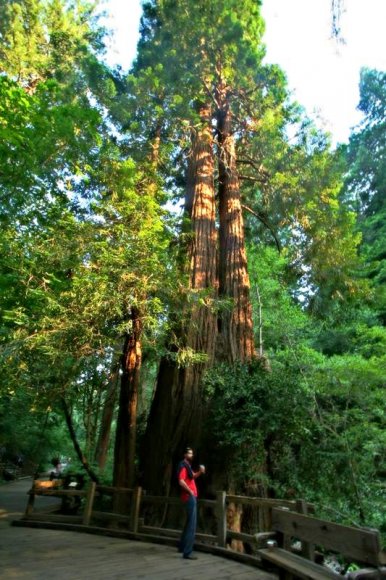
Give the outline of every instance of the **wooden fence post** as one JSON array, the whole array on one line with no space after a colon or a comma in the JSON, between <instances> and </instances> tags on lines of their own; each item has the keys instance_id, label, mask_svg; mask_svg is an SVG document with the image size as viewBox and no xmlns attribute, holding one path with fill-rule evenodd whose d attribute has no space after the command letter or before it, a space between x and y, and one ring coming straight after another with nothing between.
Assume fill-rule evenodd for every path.
<instances>
[{"instance_id":1,"label":"wooden fence post","mask_svg":"<svg viewBox=\"0 0 386 580\"><path fill-rule=\"evenodd\" d=\"M86 503L83 515L83 525L89 526L90 522L95 494L96 488L96 484L95 482L91 482L86 498Z\"/></svg>"},{"instance_id":2,"label":"wooden fence post","mask_svg":"<svg viewBox=\"0 0 386 580\"><path fill-rule=\"evenodd\" d=\"M26 507L25 516L26 518L32 514L34 508L35 494L34 489L35 491L35 480L33 480L32 489L28 492L29 494L28 502Z\"/></svg>"},{"instance_id":3,"label":"wooden fence post","mask_svg":"<svg viewBox=\"0 0 386 580\"><path fill-rule=\"evenodd\" d=\"M131 528L134 533L138 533L138 525L139 521L140 507L142 491L142 487L135 487L132 494L131 511Z\"/></svg>"},{"instance_id":4,"label":"wooden fence post","mask_svg":"<svg viewBox=\"0 0 386 580\"><path fill-rule=\"evenodd\" d=\"M216 515L217 515L217 542L218 546L222 547L226 547L227 522L226 517L226 491L218 491L216 495L217 495Z\"/></svg>"},{"instance_id":5,"label":"wooden fence post","mask_svg":"<svg viewBox=\"0 0 386 580\"><path fill-rule=\"evenodd\" d=\"M301 541L302 547L301 554L306 558L314 562L315 552L315 545L309 542ZM304 499L296 500L296 511L301 514L308 515L308 510L307 503Z\"/></svg>"},{"instance_id":6,"label":"wooden fence post","mask_svg":"<svg viewBox=\"0 0 386 580\"><path fill-rule=\"evenodd\" d=\"M258 529L259 533L270 532L272 528L272 508L261 504L258 508Z\"/></svg>"}]
</instances>

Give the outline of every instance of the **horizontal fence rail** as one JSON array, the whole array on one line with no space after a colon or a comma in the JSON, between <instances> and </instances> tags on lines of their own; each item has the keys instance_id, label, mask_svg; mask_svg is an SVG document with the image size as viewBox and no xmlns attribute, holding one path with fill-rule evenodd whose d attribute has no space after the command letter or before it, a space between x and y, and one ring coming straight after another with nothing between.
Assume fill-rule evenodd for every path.
<instances>
[{"instance_id":1,"label":"horizontal fence rail","mask_svg":"<svg viewBox=\"0 0 386 580\"><path fill-rule=\"evenodd\" d=\"M156 509L182 508L181 498L171 496L167 497L148 494L141 487L125 488L101 485L91 482L87 489L62 489L60 480L46 481L36 480L30 492L24 519L81 523L85 526L89 526L96 521L101 522L108 528L124 525L131 532L175 539L180 535L181 530L152 523L146 523L144 515L149 507ZM302 513L312 513L313 506L301 500L284 500L228 494L224 491L218 491L215 499L198 499L198 508L211 508L216 533L197 532L196 536L197 540L224 548L234 540L256 546L274 535L270 529L272 509L276 507L298 511ZM227 523L228 510L232 504L256 509L258 514L256 529L252 534L230 528ZM54 507L34 512L35 496L55 497L62 500L62 508L64 498L77 498L80 514L53 513ZM125 513L114 511L114 501L127 495L129 510ZM103 510L103 503L96 504L96 500L102 500L105 496L113 505Z\"/></svg>"}]
</instances>

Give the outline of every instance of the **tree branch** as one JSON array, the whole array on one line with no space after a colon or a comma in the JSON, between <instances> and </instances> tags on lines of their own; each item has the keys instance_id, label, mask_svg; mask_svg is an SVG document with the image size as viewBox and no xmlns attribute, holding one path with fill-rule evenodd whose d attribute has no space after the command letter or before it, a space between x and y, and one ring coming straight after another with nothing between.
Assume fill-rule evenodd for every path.
<instances>
[{"instance_id":1,"label":"tree branch","mask_svg":"<svg viewBox=\"0 0 386 580\"><path fill-rule=\"evenodd\" d=\"M248 157L241 157L237 159L237 163L248 165L255 169L258 173L264 175L267 179L269 176L269 172L264 168L263 164L259 164L259 165L252 159Z\"/></svg>"},{"instance_id":2,"label":"tree branch","mask_svg":"<svg viewBox=\"0 0 386 580\"><path fill-rule=\"evenodd\" d=\"M259 214L246 205L242 204L242 208L244 209L256 217L271 233L274 239L279 253L281 253L281 244L278 238L276 233L272 227L267 221L264 217Z\"/></svg>"},{"instance_id":3,"label":"tree branch","mask_svg":"<svg viewBox=\"0 0 386 580\"><path fill-rule=\"evenodd\" d=\"M250 182L264 183L266 182L264 178L262 177L253 177L253 176L238 174L239 179L243 180L252 181Z\"/></svg>"}]
</instances>

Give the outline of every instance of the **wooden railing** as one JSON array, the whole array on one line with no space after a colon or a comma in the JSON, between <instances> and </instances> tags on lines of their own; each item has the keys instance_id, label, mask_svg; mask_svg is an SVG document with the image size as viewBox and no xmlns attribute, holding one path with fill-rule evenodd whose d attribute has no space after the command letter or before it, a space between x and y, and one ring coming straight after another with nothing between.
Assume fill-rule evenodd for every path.
<instances>
[{"instance_id":1,"label":"wooden railing","mask_svg":"<svg viewBox=\"0 0 386 580\"><path fill-rule=\"evenodd\" d=\"M329 580L332 573L314 562L314 544L324 545L341 554L358 554L358 561L376 563L378 567L367 570L369 575L367 580L373 580L381 569L386 578L386 553L374 548L373 553L378 552L376 559L368 560L368 547L354 553L351 548L352 540L347 543L346 538L359 538L365 547L369 535L380 545L379 532L367 529L354 529L317 519L314 515L314 506L302 500L284 500L241 496L219 491L214 499L198 499L198 514L204 508L209 508L212 513L207 515L205 522L210 524L215 533L203 533L199 530L196 537L200 549L256 566L262 566L264 561L272 562L298 576L320 580ZM87 490L77 489L61 489L55 482L41 482L35 481L30 493L24 519L16 525L59 526L76 531L91 529L108 534L163 543L175 542L181 533L180 529L167 528L162 525L163 520L179 521L177 506L182 509L180 498L149 495L139 487L132 489L97 485L91 482ZM82 514L69 515L45 511L34 512L35 496L61 497L62 501L75 497L82 506ZM253 532L229 529L227 525L228 511L236 506L246 508L255 523ZM232 549L232 541L237 541L250 545L252 554L241 553ZM301 540L301 551L293 554L292 536L296 530L295 537ZM118 513L113 507L127 505L127 513ZM266 541L274 536L276 541L269 548L265 548ZM155 515L161 517L160 524L154 525ZM106 510L106 496L112 509ZM151 523L145 521L151 512ZM281 547L275 547L277 541L281 542ZM279 525L282 521L287 522L284 527ZM362 580L354 576L349 580ZM172 512L165 518L170 508ZM35 521L30 525L29 520ZM304 529L300 529L301 522Z\"/></svg>"},{"instance_id":2,"label":"wooden railing","mask_svg":"<svg viewBox=\"0 0 386 580\"><path fill-rule=\"evenodd\" d=\"M60 480L46 481L35 480L30 491L28 493L29 496L24 517L24 519L31 520L45 521L54 522L83 523L87 512L92 506L93 499L92 492L96 490L91 486L88 490L78 489L63 489L61 486L62 482ZM35 508L35 501L37 496L41 496L58 498L62 500L61 506L62 508L65 500L78 499L81 506L81 500L86 498L86 502L83 516L77 514L69 515L65 513L56 513L58 510L58 504L49 505L36 513Z\"/></svg>"},{"instance_id":3,"label":"wooden railing","mask_svg":"<svg viewBox=\"0 0 386 580\"><path fill-rule=\"evenodd\" d=\"M176 497L155 496L146 493L141 487L132 488L120 488L98 485L90 483L87 490L64 490L52 483L52 487L43 486L43 482L35 482L29 493L29 498L24 519L31 520L72 523L89 526L96 522L103 522L102 527L110 528L122 523L129 532L164 538L177 538L181 532L177 529L147 523L144 515L147 506L168 508L174 506L182 506L180 499ZM216 533L203 533L199 531L196 535L197 540L220 547L225 547L231 540L238 540L255 546L271 536L271 518L272 508L281 507L302 513L313 512L313 506L301 500L285 500L243 496L228 494L224 491L218 491L215 499L198 499L198 513L203 508L211 508L212 514L211 522L215 522ZM69 515L57 513L38 512L34 511L35 496L44 496L61 498L70 497L77 497L83 500L82 515ZM248 506L257 510L257 518L258 524L252 534L227 528L227 511L230 504ZM111 510L106 511L95 505L97 497L100 501L104 496L111 497L114 505L114 498L122 494L127 496L129 509L126 514Z\"/></svg>"}]
</instances>

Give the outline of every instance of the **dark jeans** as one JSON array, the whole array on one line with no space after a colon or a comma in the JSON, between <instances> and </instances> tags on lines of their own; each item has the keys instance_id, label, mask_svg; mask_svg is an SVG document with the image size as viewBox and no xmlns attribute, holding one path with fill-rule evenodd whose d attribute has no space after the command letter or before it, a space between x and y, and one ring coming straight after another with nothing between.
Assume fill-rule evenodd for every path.
<instances>
[{"instance_id":1,"label":"dark jeans","mask_svg":"<svg viewBox=\"0 0 386 580\"><path fill-rule=\"evenodd\" d=\"M184 557L189 556L193 550L194 543L196 530L197 516L197 498L192 496L191 495L185 504L186 512L186 521L181 537L179 547L180 551L182 552Z\"/></svg>"}]
</instances>

